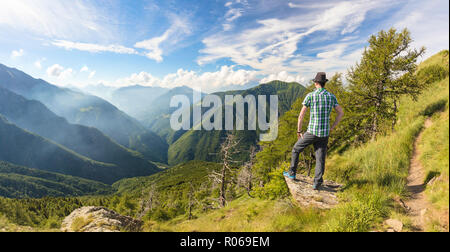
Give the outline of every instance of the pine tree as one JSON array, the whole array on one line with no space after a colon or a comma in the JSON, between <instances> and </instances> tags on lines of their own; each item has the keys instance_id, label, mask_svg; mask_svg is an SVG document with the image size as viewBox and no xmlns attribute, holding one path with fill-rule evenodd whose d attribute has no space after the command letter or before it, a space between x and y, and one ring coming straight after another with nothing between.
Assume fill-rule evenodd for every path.
<instances>
[{"instance_id":1,"label":"pine tree","mask_svg":"<svg viewBox=\"0 0 450 252\"><path fill-rule=\"evenodd\" d=\"M380 31L376 36L372 35L369 40L369 46L364 50L361 61L349 70L348 76L349 88L352 93L352 102L350 105L350 109L355 112L356 118L360 123L360 132L364 132L367 138L374 138L381 130L382 123L392 122L392 129L396 121L398 99L403 95L411 95L414 99L419 94L423 86L417 79L415 75L417 59L425 53L425 47L418 50L410 48L412 41L409 30L405 29L399 33L393 27L388 31Z\"/></svg>"}]
</instances>

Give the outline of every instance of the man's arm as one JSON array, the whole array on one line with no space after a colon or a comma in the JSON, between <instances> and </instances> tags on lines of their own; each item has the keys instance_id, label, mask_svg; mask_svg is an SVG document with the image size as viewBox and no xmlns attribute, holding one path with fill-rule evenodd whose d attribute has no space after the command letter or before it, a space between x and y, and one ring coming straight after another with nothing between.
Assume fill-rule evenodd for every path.
<instances>
[{"instance_id":1,"label":"man's arm","mask_svg":"<svg viewBox=\"0 0 450 252\"><path fill-rule=\"evenodd\" d=\"M306 113L306 112L308 108L309 107L303 106L298 118L298 122L297 133L298 138L303 138L303 134L302 133L298 133L302 131L302 122Z\"/></svg>"},{"instance_id":2,"label":"man's arm","mask_svg":"<svg viewBox=\"0 0 450 252\"><path fill-rule=\"evenodd\" d=\"M339 105L338 104L335 108L335 109L337 113L336 119L335 119L334 123L331 128L330 131L333 131L337 125L338 125L342 118L344 114L343 108Z\"/></svg>"}]
</instances>

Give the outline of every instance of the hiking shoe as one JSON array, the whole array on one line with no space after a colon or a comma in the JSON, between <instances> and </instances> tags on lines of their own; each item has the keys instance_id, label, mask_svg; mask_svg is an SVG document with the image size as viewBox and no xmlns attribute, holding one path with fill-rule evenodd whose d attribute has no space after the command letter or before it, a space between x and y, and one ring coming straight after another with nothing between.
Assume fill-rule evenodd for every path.
<instances>
[{"instance_id":1,"label":"hiking shoe","mask_svg":"<svg viewBox=\"0 0 450 252\"><path fill-rule=\"evenodd\" d=\"M290 175L290 173L286 171L284 171L283 174L284 176L290 179L294 180L295 179L295 175Z\"/></svg>"},{"instance_id":2,"label":"hiking shoe","mask_svg":"<svg viewBox=\"0 0 450 252\"><path fill-rule=\"evenodd\" d=\"M312 188L314 189L312 190L320 190L320 185L318 184L314 184Z\"/></svg>"}]
</instances>

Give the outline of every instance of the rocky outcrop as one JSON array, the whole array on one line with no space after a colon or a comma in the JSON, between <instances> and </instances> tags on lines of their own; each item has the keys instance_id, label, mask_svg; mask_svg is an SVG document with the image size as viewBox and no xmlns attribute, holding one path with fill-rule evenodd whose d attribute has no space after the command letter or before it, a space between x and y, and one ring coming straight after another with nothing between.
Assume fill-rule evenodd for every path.
<instances>
[{"instance_id":1,"label":"rocky outcrop","mask_svg":"<svg viewBox=\"0 0 450 252\"><path fill-rule=\"evenodd\" d=\"M141 230L142 222L127 216L124 216L106 208L102 207L87 206L75 210L62 221L61 230L64 232L118 232L122 231L137 232Z\"/></svg>"},{"instance_id":2,"label":"rocky outcrop","mask_svg":"<svg viewBox=\"0 0 450 252\"><path fill-rule=\"evenodd\" d=\"M403 229L403 224L400 220L396 219L389 219L385 221L385 223L388 227L387 232L401 232Z\"/></svg>"},{"instance_id":3,"label":"rocky outcrop","mask_svg":"<svg viewBox=\"0 0 450 252\"><path fill-rule=\"evenodd\" d=\"M333 207L338 204L338 200L336 194L343 186L332 181L325 180L320 189L320 190L312 190L313 178L301 174L297 174L296 180L285 178L287 184L291 194L298 204L303 207L314 207L322 209L329 209Z\"/></svg>"}]
</instances>

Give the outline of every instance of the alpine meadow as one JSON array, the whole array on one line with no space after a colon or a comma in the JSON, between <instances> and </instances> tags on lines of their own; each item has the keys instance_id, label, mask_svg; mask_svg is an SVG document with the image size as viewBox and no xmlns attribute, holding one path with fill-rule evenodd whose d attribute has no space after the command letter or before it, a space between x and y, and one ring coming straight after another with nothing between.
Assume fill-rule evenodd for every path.
<instances>
[{"instance_id":1,"label":"alpine meadow","mask_svg":"<svg viewBox=\"0 0 450 252\"><path fill-rule=\"evenodd\" d=\"M449 232L449 97L448 2L439 0L363 1L261 1L245 0L189 2L153 0L100 2L87 0L76 1L19 0L2 4L0 12L0 232L186 232L194 247L203 246L189 232L369 232ZM262 246L276 246L274 242L261 236ZM261 141L263 134L274 136L273 141ZM211 239L209 247L220 246ZM190 126L180 129L174 123Z\"/></svg>"}]
</instances>

